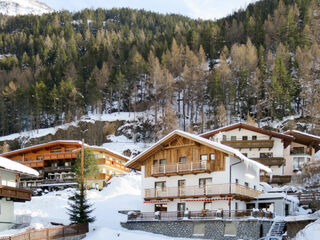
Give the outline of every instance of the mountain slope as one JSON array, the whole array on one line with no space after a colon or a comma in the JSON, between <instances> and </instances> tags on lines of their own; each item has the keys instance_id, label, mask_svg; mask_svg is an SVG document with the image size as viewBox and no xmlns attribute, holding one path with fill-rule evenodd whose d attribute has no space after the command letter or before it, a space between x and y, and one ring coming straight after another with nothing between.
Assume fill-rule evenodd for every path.
<instances>
[{"instance_id":1,"label":"mountain slope","mask_svg":"<svg viewBox=\"0 0 320 240\"><path fill-rule=\"evenodd\" d=\"M49 13L53 11L54 10L45 4L36 0L0 0L0 13L6 15L14 16L19 15L25 15L30 14L37 15L41 15L45 13Z\"/></svg>"}]
</instances>

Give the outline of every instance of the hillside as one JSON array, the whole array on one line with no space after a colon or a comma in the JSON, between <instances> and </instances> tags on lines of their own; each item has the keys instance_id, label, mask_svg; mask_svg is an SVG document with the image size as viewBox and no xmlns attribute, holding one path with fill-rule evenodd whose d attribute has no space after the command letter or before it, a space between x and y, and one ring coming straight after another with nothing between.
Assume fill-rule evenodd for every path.
<instances>
[{"instance_id":1,"label":"hillside","mask_svg":"<svg viewBox=\"0 0 320 240\"><path fill-rule=\"evenodd\" d=\"M54 10L42 2L41 1L33 0L1 0L0 3L0 14L9 15L9 16L24 15L30 14L37 15L41 15L46 13L50 13Z\"/></svg>"},{"instance_id":2,"label":"hillside","mask_svg":"<svg viewBox=\"0 0 320 240\"><path fill-rule=\"evenodd\" d=\"M152 114L154 124L153 135L161 136L176 128L201 132L230 123L246 119L249 115L262 124L266 122L279 121L288 116L299 118L308 126L303 130L316 133L319 129L320 87L318 66L320 62L319 40L320 8L316 0L299 1L279 0L261 0L217 22L191 19L180 15L164 15L141 10L124 9L98 10L84 10L80 12L72 13L65 11L39 16L20 16L14 17L0 16L0 106L0 135L6 135L23 131L53 127L75 121L87 114L104 114L116 112L143 112L147 110ZM290 128L298 127L293 123Z\"/></svg>"}]
</instances>

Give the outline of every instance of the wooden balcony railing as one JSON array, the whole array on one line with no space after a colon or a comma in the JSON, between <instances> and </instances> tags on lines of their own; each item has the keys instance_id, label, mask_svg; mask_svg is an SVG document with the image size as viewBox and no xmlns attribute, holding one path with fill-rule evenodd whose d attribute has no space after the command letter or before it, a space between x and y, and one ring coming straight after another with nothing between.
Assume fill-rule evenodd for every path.
<instances>
[{"instance_id":1,"label":"wooden balcony railing","mask_svg":"<svg viewBox=\"0 0 320 240\"><path fill-rule=\"evenodd\" d=\"M280 166L284 164L285 163L285 159L282 157L272 157L268 158L251 158L251 159L256 161L266 166Z\"/></svg>"},{"instance_id":2,"label":"wooden balcony railing","mask_svg":"<svg viewBox=\"0 0 320 240\"><path fill-rule=\"evenodd\" d=\"M260 177L260 181L263 182L272 183L283 184L291 182L291 176L289 175L273 175L271 179L270 176L267 176L263 175L261 176Z\"/></svg>"},{"instance_id":3,"label":"wooden balcony railing","mask_svg":"<svg viewBox=\"0 0 320 240\"><path fill-rule=\"evenodd\" d=\"M225 141L221 141L221 143L234 148L238 149L249 148L249 149L256 148L267 148L271 149L274 145L274 141L272 140L229 140Z\"/></svg>"},{"instance_id":4,"label":"wooden balcony railing","mask_svg":"<svg viewBox=\"0 0 320 240\"><path fill-rule=\"evenodd\" d=\"M110 166L117 169L127 172L128 172L131 170L127 168L122 164L118 163L118 162L103 158L101 158L97 160L97 163L101 165L105 165Z\"/></svg>"},{"instance_id":5,"label":"wooden balcony railing","mask_svg":"<svg viewBox=\"0 0 320 240\"><path fill-rule=\"evenodd\" d=\"M226 210L206 210L205 212L201 211L176 212L168 212L162 211L157 213L153 212L133 212L130 214L128 214L128 222L133 221L162 221L160 220L172 221L190 219L217 219L215 218L222 219L233 219L250 218L254 217L259 218L270 218L270 219L274 217L272 213L270 212L247 210L234 210L230 211Z\"/></svg>"},{"instance_id":6,"label":"wooden balcony railing","mask_svg":"<svg viewBox=\"0 0 320 240\"><path fill-rule=\"evenodd\" d=\"M45 167L44 170L46 172L56 172L67 171L71 171L72 169L72 167L70 166L58 166L56 167L53 166L49 167Z\"/></svg>"},{"instance_id":7,"label":"wooden balcony railing","mask_svg":"<svg viewBox=\"0 0 320 240\"><path fill-rule=\"evenodd\" d=\"M75 159L77 156L77 154L73 152L62 152L60 153L51 153L40 155L37 156L37 157L42 159L43 160L53 160L70 159Z\"/></svg>"},{"instance_id":8,"label":"wooden balcony railing","mask_svg":"<svg viewBox=\"0 0 320 240\"><path fill-rule=\"evenodd\" d=\"M10 187L2 185L0 185L0 196L3 197L11 198L15 201L30 201L31 199L31 194L32 194L30 190L20 188Z\"/></svg>"},{"instance_id":9,"label":"wooden balcony railing","mask_svg":"<svg viewBox=\"0 0 320 240\"><path fill-rule=\"evenodd\" d=\"M28 161L22 162L24 161L17 161L20 163L26 166L33 168L37 168L44 167L44 161L42 160L38 160L34 161Z\"/></svg>"},{"instance_id":10,"label":"wooden balcony railing","mask_svg":"<svg viewBox=\"0 0 320 240\"><path fill-rule=\"evenodd\" d=\"M159 189L155 188L149 189L145 189L145 194L144 196L145 200L162 199L190 198L195 197L195 198L200 197L228 196L234 196L238 197L240 196L252 199L260 195L262 193L239 184L231 184L231 192L229 189L229 184L211 184L213 185L199 186L177 187L171 187Z\"/></svg>"},{"instance_id":11,"label":"wooden balcony railing","mask_svg":"<svg viewBox=\"0 0 320 240\"><path fill-rule=\"evenodd\" d=\"M164 176L180 174L199 173L209 172L210 170L210 164L206 161L201 161L197 162L182 163L172 164L164 164L152 166L151 171L151 175L155 177L160 176Z\"/></svg>"}]
</instances>

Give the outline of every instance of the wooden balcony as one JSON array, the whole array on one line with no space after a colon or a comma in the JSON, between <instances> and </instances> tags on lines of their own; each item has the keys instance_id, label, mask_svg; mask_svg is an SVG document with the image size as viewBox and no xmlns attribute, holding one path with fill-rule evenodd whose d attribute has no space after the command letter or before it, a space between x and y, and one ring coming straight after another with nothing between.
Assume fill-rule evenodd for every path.
<instances>
[{"instance_id":1,"label":"wooden balcony","mask_svg":"<svg viewBox=\"0 0 320 240\"><path fill-rule=\"evenodd\" d=\"M44 167L44 161L42 160L39 160L35 161L30 161L24 162L20 161L18 162L26 166L33 168L39 168Z\"/></svg>"},{"instance_id":2,"label":"wooden balcony","mask_svg":"<svg viewBox=\"0 0 320 240\"><path fill-rule=\"evenodd\" d=\"M261 149L262 148L267 148L271 149L274 145L274 141L272 140L229 140L225 141L221 141L221 143L234 148L238 149L242 149L246 148L250 149L255 148Z\"/></svg>"},{"instance_id":3,"label":"wooden balcony","mask_svg":"<svg viewBox=\"0 0 320 240\"><path fill-rule=\"evenodd\" d=\"M144 198L147 202L148 200L169 199L178 199L189 198L210 197L215 197L219 196L224 197L234 197L237 199L251 199L255 198L261 194L261 192L244 186L239 184L231 184L231 192L229 189L229 184L211 184L213 185L199 186L177 187L171 187L160 189L153 188L151 189L145 189L145 193Z\"/></svg>"},{"instance_id":4,"label":"wooden balcony","mask_svg":"<svg viewBox=\"0 0 320 240\"><path fill-rule=\"evenodd\" d=\"M266 166L280 166L284 164L285 164L285 159L281 157L272 157L268 158L251 158L251 159L256 161Z\"/></svg>"},{"instance_id":5,"label":"wooden balcony","mask_svg":"<svg viewBox=\"0 0 320 240\"><path fill-rule=\"evenodd\" d=\"M42 159L43 160L54 160L71 159L75 159L77 156L77 154L73 152L62 152L60 153L50 153L42 155L38 155L37 157Z\"/></svg>"},{"instance_id":6,"label":"wooden balcony","mask_svg":"<svg viewBox=\"0 0 320 240\"><path fill-rule=\"evenodd\" d=\"M53 166L49 167L45 167L44 170L46 172L68 172L72 170L72 167L70 166L58 166L56 167Z\"/></svg>"},{"instance_id":7,"label":"wooden balcony","mask_svg":"<svg viewBox=\"0 0 320 240\"><path fill-rule=\"evenodd\" d=\"M0 185L0 196L3 197L10 198L14 201L19 202L29 201L31 200L31 196L32 194L30 190L20 188L10 187L2 185Z\"/></svg>"},{"instance_id":8,"label":"wooden balcony","mask_svg":"<svg viewBox=\"0 0 320 240\"><path fill-rule=\"evenodd\" d=\"M195 173L193 174L201 173L210 172L210 165L208 161L201 161L199 162L182 163L172 164L164 164L152 166L151 171L151 176L156 177L166 176L179 175L190 174Z\"/></svg>"},{"instance_id":9,"label":"wooden balcony","mask_svg":"<svg viewBox=\"0 0 320 240\"><path fill-rule=\"evenodd\" d=\"M131 170L128 168L124 167L124 165L119 163L118 162L103 158L101 158L97 160L97 163L100 165L105 165L110 166L114 168L118 169L122 171L128 172Z\"/></svg>"},{"instance_id":10,"label":"wooden balcony","mask_svg":"<svg viewBox=\"0 0 320 240\"><path fill-rule=\"evenodd\" d=\"M263 182L278 184L283 184L291 182L291 176L289 175L273 175L271 179L270 180L270 176L267 176L264 175L260 176L260 181Z\"/></svg>"}]
</instances>

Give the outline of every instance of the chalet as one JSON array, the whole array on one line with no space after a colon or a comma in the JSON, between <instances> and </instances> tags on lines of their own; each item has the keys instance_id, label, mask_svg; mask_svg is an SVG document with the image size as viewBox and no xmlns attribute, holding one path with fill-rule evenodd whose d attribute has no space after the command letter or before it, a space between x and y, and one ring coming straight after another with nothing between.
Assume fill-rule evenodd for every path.
<instances>
[{"instance_id":1,"label":"chalet","mask_svg":"<svg viewBox=\"0 0 320 240\"><path fill-rule=\"evenodd\" d=\"M262 188L260 185L260 170L271 174L271 169L255 161L249 159L238 151L232 148L186 132L176 130L171 133L156 143L148 149L126 163L126 166L137 170L141 170L142 178L142 195L143 201L142 212L147 212L153 214L160 212L163 216L167 213L178 215L186 211L195 212L207 211L212 213L214 211L220 210L227 214L246 210L246 203L258 197L262 192ZM148 216L146 215L140 214L140 216Z\"/></svg>"},{"instance_id":2,"label":"chalet","mask_svg":"<svg viewBox=\"0 0 320 240\"><path fill-rule=\"evenodd\" d=\"M31 191L26 189L20 188L20 176L37 176L40 174L35 170L13 161L3 157L0 157L0 231L8 229L14 224L14 202L23 202L31 200Z\"/></svg>"},{"instance_id":3,"label":"chalet","mask_svg":"<svg viewBox=\"0 0 320 240\"><path fill-rule=\"evenodd\" d=\"M76 182L75 175L72 169L78 154L81 149L81 142L73 140L58 140L13 151L4 153L1 156L5 157L37 170L41 174L36 178L30 178L30 177L22 179L23 186L30 188L46 188L50 190L51 188L61 189L78 184ZM101 189L113 175L119 175L127 173L130 170L123 165L128 161L128 158L120 154L105 148L85 145L85 147L90 148L96 157L99 168L99 173L90 179L85 180L89 186L89 187Z\"/></svg>"},{"instance_id":4,"label":"chalet","mask_svg":"<svg viewBox=\"0 0 320 240\"><path fill-rule=\"evenodd\" d=\"M287 156L286 161L285 174L295 174L301 171L305 164L310 164L318 162L315 158L315 153L320 150L320 137L315 135L310 134L295 130L291 130L284 133L294 137L294 141L290 145L289 151L289 155Z\"/></svg>"},{"instance_id":5,"label":"chalet","mask_svg":"<svg viewBox=\"0 0 320 240\"><path fill-rule=\"evenodd\" d=\"M290 146L296 137L290 135L273 131L267 130L251 125L243 123L237 123L199 135L202 137L231 147L239 150L245 156L262 164L271 168L273 172L273 177L271 178L267 175L261 176L261 180L273 184L284 184L291 181L291 173L286 171L286 162L290 154Z\"/></svg>"}]
</instances>

